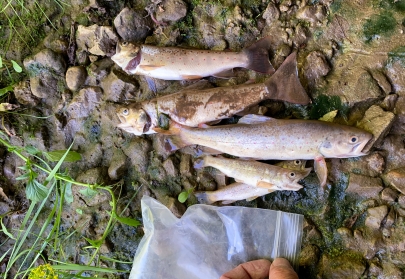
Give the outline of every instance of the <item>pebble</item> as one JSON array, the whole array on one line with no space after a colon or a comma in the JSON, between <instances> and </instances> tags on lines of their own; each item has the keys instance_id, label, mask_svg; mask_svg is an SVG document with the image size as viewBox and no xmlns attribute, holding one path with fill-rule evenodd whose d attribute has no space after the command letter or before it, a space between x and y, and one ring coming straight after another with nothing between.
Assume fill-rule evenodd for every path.
<instances>
[{"instance_id":1,"label":"pebble","mask_svg":"<svg viewBox=\"0 0 405 279\"><path fill-rule=\"evenodd\" d=\"M388 202L393 202L398 198L398 194L395 191L390 188L385 188L381 193L381 199Z\"/></svg>"},{"instance_id":2,"label":"pebble","mask_svg":"<svg viewBox=\"0 0 405 279\"><path fill-rule=\"evenodd\" d=\"M37 76L41 73L45 72L48 74L50 73L59 75L63 75L66 70L66 64L64 59L62 55L55 52L49 49L44 49L32 56L25 58L23 62L25 69L29 72L31 77L33 76Z\"/></svg>"},{"instance_id":3,"label":"pebble","mask_svg":"<svg viewBox=\"0 0 405 279\"><path fill-rule=\"evenodd\" d=\"M187 13L187 6L184 1L180 0L163 0L158 6L156 10L156 20L160 22L173 22L173 23L178 21L185 17Z\"/></svg>"},{"instance_id":4,"label":"pebble","mask_svg":"<svg viewBox=\"0 0 405 279\"><path fill-rule=\"evenodd\" d=\"M87 27L85 26L79 25L76 32L76 40L78 51L86 50L91 54L99 56L108 56L110 57L115 54L115 46L118 41L118 37L114 32L112 26L99 26L95 24Z\"/></svg>"},{"instance_id":5,"label":"pebble","mask_svg":"<svg viewBox=\"0 0 405 279\"><path fill-rule=\"evenodd\" d=\"M138 42L143 42L148 35L152 30L152 22L149 17L147 17L140 12L126 7L120 12L114 20L114 26L117 32L123 41Z\"/></svg>"},{"instance_id":6,"label":"pebble","mask_svg":"<svg viewBox=\"0 0 405 279\"><path fill-rule=\"evenodd\" d=\"M388 172L387 174L383 175L383 179L385 183L393 187L397 190L403 194L405 194L405 167L403 168L395 169Z\"/></svg>"},{"instance_id":7,"label":"pebble","mask_svg":"<svg viewBox=\"0 0 405 279\"><path fill-rule=\"evenodd\" d=\"M75 119L88 117L96 107L98 107L101 100L102 92L102 88L98 87L89 86L82 89L74 96L72 100L69 104L66 109L67 114L69 119Z\"/></svg>"},{"instance_id":8,"label":"pebble","mask_svg":"<svg viewBox=\"0 0 405 279\"><path fill-rule=\"evenodd\" d=\"M365 225L370 228L373 229L379 229L383 220L388 213L388 208L385 204L381 206L367 209L367 216L365 221Z\"/></svg>"},{"instance_id":9,"label":"pebble","mask_svg":"<svg viewBox=\"0 0 405 279\"><path fill-rule=\"evenodd\" d=\"M121 149L115 148L114 149L114 150L112 158L108 169L108 173L109 177L113 180L119 180L122 175L124 174L127 169L126 160L127 158Z\"/></svg>"},{"instance_id":10,"label":"pebble","mask_svg":"<svg viewBox=\"0 0 405 279\"><path fill-rule=\"evenodd\" d=\"M85 68L82 66L74 66L67 69L66 76L65 75L67 87L72 91L77 91L83 85L85 81L87 76L87 72Z\"/></svg>"},{"instance_id":11,"label":"pebble","mask_svg":"<svg viewBox=\"0 0 405 279\"><path fill-rule=\"evenodd\" d=\"M351 193L356 194L364 198L372 198L377 196L379 192L383 190L382 181L380 178L376 178L350 173L349 181L348 186L346 190L347 193Z\"/></svg>"},{"instance_id":12,"label":"pebble","mask_svg":"<svg viewBox=\"0 0 405 279\"><path fill-rule=\"evenodd\" d=\"M325 57L322 52L318 51L313 51L307 55L304 66L304 69L305 75L309 82L312 83L318 79L325 76L330 72L331 68Z\"/></svg>"},{"instance_id":13,"label":"pebble","mask_svg":"<svg viewBox=\"0 0 405 279\"><path fill-rule=\"evenodd\" d=\"M103 97L104 100L112 102L123 102L130 99L134 99L137 94L139 90L138 87L133 80L130 79L126 76L122 76L118 77L114 72L110 72L108 76L101 81L101 86L104 92Z\"/></svg>"},{"instance_id":14,"label":"pebble","mask_svg":"<svg viewBox=\"0 0 405 279\"><path fill-rule=\"evenodd\" d=\"M28 107L32 107L36 106L39 102L39 99L33 94L31 90L29 81L25 80L18 83L14 88L14 94L16 98L19 103Z\"/></svg>"},{"instance_id":15,"label":"pebble","mask_svg":"<svg viewBox=\"0 0 405 279\"><path fill-rule=\"evenodd\" d=\"M267 25L271 25L273 21L277 21L279 19L280 13L280 12L276 5L272 2L270 2L267 6L262 16L265 20Z\"/></svg>"}]
</instances>

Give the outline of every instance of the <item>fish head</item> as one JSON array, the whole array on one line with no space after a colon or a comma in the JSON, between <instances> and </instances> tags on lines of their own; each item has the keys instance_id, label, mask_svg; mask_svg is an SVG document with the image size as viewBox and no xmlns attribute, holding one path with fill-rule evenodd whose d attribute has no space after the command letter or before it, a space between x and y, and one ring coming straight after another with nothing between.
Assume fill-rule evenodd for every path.
<instances>
[{"instance_id":1,"label":"fish head","mask_svg":"<svg viewBox=\"0 0 405 279\"><path fill-rule=\"evenodd\" d=\"M330 135L320 146L319 150L322 155L327 158L344 158L362 156L368 154L362 151L367 143L373 138L372 134L363 130L353 127L345 126L338 132Z\"/></svg>"},{"instance_id":2,"label":"fish head","mask_svg":"<svg viewBox=\"0 0 405 279\"><path fill-rule=\"evenodd\" d=\"M305 170L306 160L297 159L295 160L291 160L283 161L275 165L282 167L283 168L294 170Z\"/></svg>"},{"instance_id":3,"label":"fish head","mask_svg":"<svg viewBox=\"0 0 405 279\"><path fill-rule=\"evenodd\" d=\"M151 119L144 109L136 107L124 106L126 107L121 107L117 109L117 115L121 122L121 123L116 126L130 133L137 135L141 135L148 132L151 126Z\"/></svg>"},{"instance_id":4,"label":"fish head","mask_svg":"<svg viewBox=\"0 0 405 279\"><path fill-rule=\"evenodd\" d=\"M114 62L122 68L125 69L130 62L131 61L135 58L137 58L141 48L140 45L125 41L124 41L117 43L116 49L116 53L111 58Z\"/></svg>"},{"instance_id":5,"label":"fish head","mask_svg":"<svg viewBox=\"0 0 405 279\"><path fill-rule=\"evenodd\" d=\"M304 168L300 170L296 169L285 169L285 170L282 175L283 175L283 180L284 184L283 189L286 190L293 190L297 191L303 187L302 185L298 184L299 181L307 176L308 176L312 169L313 168Z\"/></svg>"}]
</instances>

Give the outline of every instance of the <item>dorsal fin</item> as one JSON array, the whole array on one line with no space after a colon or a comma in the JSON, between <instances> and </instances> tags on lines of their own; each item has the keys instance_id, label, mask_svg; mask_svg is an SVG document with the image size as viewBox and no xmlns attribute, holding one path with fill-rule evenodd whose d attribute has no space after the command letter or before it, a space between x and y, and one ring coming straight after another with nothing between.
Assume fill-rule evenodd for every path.
<instances>
[{"instance_id":1,"label":"dorsal fin","mask_svg":"<svg viewBox=\"0 0 405 279\"><path fill-rule=\"evenodd\" d=\"M276 119L270 117L259 115L250 114L243 116L240 120L239 118L238 124L256 124L263 123L271 121L276 121Z\"/></svg>"}]
</instances>

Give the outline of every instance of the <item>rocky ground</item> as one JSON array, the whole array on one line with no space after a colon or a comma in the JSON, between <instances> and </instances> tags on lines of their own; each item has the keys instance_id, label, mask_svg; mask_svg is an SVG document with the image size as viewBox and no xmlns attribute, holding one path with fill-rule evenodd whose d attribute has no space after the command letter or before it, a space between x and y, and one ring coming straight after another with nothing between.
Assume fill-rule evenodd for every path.
<instances>
[{"instance_id":1,"label":"rocky ground","mask_svg":"<svg viewBox=\"0 0 405 279\"><path fill-rule=\"evenodd\" d=\"M260 1L240 0L211 1L197 0L104 1L75 0L62 10L45 9L56 29L47 22L40 27L48 35L30 51L13 41L14 47L0 50L2 58L23 61L24 71L30 74L0 101L20 105L17 114L2 114L1 132L9 134L10 144L16 147L32 146L42 151L65 150L70 146L83 157L79 162L62 164L72 178L80 182L103 185L120 184L114 191L120 196L117 207L124 210L124 216L140 219L140 198L144 195L154 196L179 216L197 200L191 195L183 205L176 199L182 190L214 190L223 178L212 169L195 171L193 167L194 156L185 152L167 153L160 135L136 137L117 128L119 121L114 110L125 101L139 101L175 92L191 82L156 81L158 93L152 93L143 77L127 75L109 59L115 52L115 46L119 39L163 46L179 46L207 49L237 51L268 35L272 39L271 62L277 68L293 49L298 49L299 72L302 83L314 102L308 106L298 106L280 102L266 101L259 105L268 109L266 115L282 118L286 117L316 119L333 110L338 110L335 122L359 127L374 133L374 140L368 145L369 155L357 158L327 160L329 172L326 189L319 188L314 172L302 181L304 188L297 192L276 192L250 202L240 201L236 205L274 209L303 214L306 219L300 261L300 278L403 278L405 273L405 79L403 74L405 63L405 0L361 0L356 1L326 0L313 1L285 0ZM86 238L99 240L107 227L110 196L103 191L91 198L81 192L82 187L72 186L73 202L65 206L61 227L76 234L66 240L64 255L66 260L79 264L89 264ZM0 145L0 186L5 193L0 198L0 215L8 213L2 222L11 230L19 225L29 204L25 196L25 180L16 180L23 172L19 167L25 164L11 149ZM131 262L142 234L142 228L116 223L99 251L107 257ZM265 76L239 68L237 77L226 80L210 78L212 85L224 86L242 83L249 79L262 80ZM132 265L102 260L104 266L128 271ZM0 247L0 256L12 246L13 240ZM5 241L6 235L0 233L0 244ZM5 268L7 257L0 264L0 270ZM6 86L3 70L2 88ZM118 273L112 277L128 277Z\"/></svg>"}]
</instances>

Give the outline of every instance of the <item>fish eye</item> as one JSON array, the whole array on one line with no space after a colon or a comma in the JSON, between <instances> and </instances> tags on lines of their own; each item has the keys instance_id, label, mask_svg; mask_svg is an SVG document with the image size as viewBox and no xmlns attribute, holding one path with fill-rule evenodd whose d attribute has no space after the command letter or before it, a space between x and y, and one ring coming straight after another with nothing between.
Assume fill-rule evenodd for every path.
<instances>
[{"instance_id":1,"label":"fish eye","mask_svg":"<svg viewBox=\"0 0 405 279\"><path fill-rule=\"evenodd\" d=\"M122 111L122 113L124 116L128 116L129 114L129 110L126 108L125 107Z\"/></svg>"},{"instance_id":2,"label":"fish eye","mask_svg":"<svg viewBox=\"0 0 405 279\"><path fill-rule=\"evenodd\" d=\"M352 144L353 143L356 143L358 141L358 137L354 136L352 136L350 140Z\"/></svg>"},{"instance_id":3,"label":"fish eye","mask_svg":"<svg viewBox=\"0 0 405 279\"><path fill-rule=\"evenodd\" d=\"M291 178L295 177L295 173L294 172L290 172L292 173L289 173L289 175Z\"/></svg>"},{"instance_id":4,"label":"fish eye","mask_svg":"<svg viewBox=\"0 0 405 279\"><path fill-rule=\"evenodd\" d=\"M301 160L296 160L295 159L294 164L297 165L301 164Z\"/></svg>"},{"instance_id":5,"label":"fish eye","mask_svg":"<svg viewBox=\"0 0 405 279\"><path fill-rule=\"evenodd\" d=\"M123 46L127 46L129 43L126 41L124 41L120 44Z\"/></svg>"}]
</instances>

